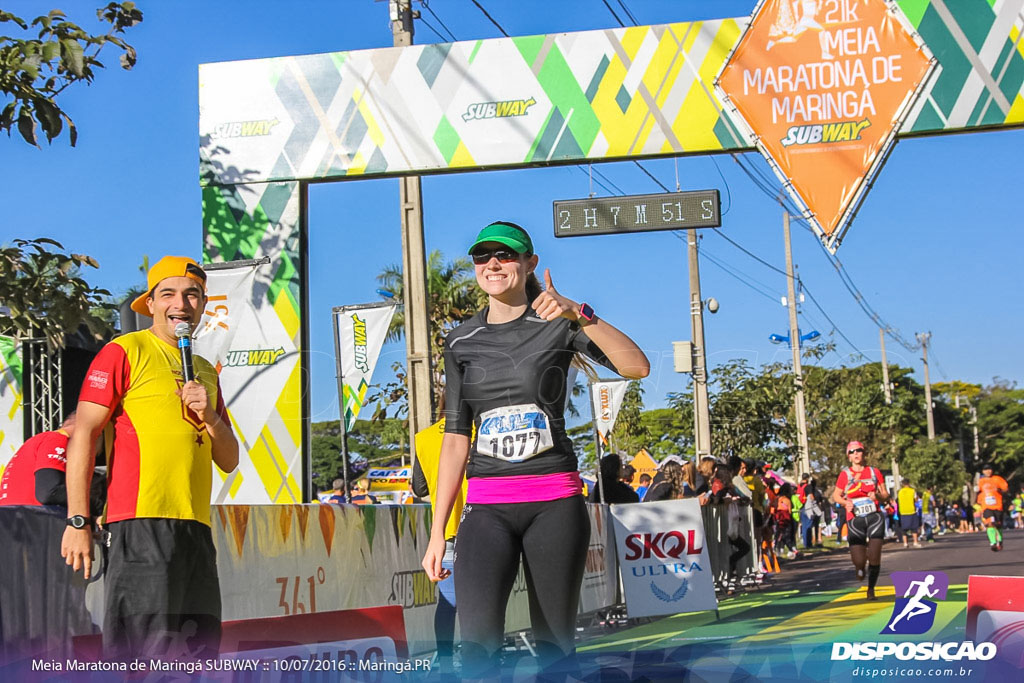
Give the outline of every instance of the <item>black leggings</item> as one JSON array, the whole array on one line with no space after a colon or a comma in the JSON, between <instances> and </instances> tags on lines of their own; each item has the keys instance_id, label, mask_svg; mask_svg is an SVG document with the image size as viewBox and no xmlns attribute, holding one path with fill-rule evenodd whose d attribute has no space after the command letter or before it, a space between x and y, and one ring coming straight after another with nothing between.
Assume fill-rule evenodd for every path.
<instances>
[{"instance_id":1,"label":"black leggings","mask_svg":"<svg viewBox=\"0 0 1024 683\"><path fill-rule=\"evenodd\" d=\"M541 666L545 667L574 652L575 629L580 593L590 535L590 520L583 497L579 495L552 501L506 504L466 504L457 537L454 575L462 642L463 674L469 678L493 675L504 638L504 621L508 600L518 572L520 555L523 559L533 633Z\"/></svg>"}]
</instances>

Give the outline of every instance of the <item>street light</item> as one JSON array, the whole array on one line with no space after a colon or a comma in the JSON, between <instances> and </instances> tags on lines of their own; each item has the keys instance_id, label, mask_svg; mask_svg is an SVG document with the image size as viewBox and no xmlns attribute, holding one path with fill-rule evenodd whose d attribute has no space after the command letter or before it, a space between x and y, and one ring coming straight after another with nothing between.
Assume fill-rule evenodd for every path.
<instances>
[{"instance_id":1,"label":"street light","mask_svg":"<svg viewBox=\"0 0 1024 683\"><path fill-rule=\"evenodd\" d=\"M769 335L769 339L772 343L777 344L786 343L788 346L790 343L790 337L787 335L773 334L775 333ZM812 341L819 338L821 336L820 332L816 330L812 330L806 334L799 335L800 342Z\"/></svg>"}]
</instances>

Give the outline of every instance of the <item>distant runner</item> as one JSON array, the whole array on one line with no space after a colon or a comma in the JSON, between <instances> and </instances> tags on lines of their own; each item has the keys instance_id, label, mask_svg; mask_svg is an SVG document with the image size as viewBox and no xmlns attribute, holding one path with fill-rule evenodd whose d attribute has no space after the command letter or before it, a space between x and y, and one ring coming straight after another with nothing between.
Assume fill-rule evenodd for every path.
<instances>
[{"instance_id":1,"label":"distant runner","mask_svg":"<svg viewBox=\"0 0 1024 683\"><path fill-rule=\"evenodd\" d=\"M1002 529L1004 520L1003 501L1003 495L1008 493L1008 483L1002 477L993 475L993 466L989 463L985 463L982 467L982 476L978 483L978 495L977 502L981 507L983 525L984 523L993 552L1002 550Z\"/></svg>"},{"instance_id":2,"label":"distant runner","mask_svg":"<svg viewBox=\"0 0 1024 683\"><path fill-rule=\"evenodd\" d=\"M832 499L845 507L847 515L848 540L852 562L856 568L858 580L863 580L866 572L868 579L867 600L876 600L874 589L880 572L881 551L885 532L884 516L878 505L890 499L881 472L876 468L865 465L865 447L860 441L851 441L846 448L851 466L843 469L838 478Z\"/></svg>"}]
</instances>

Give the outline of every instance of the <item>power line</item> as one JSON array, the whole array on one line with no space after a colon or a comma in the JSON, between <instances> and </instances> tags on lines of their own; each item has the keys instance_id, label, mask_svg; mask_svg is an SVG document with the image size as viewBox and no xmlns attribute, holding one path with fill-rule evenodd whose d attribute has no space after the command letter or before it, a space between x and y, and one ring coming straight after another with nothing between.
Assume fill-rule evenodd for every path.
<instances>
[{"instance_id":1,"label":"power line","mask_svg":"<svg viewBox=\"0 0 1024 683\"><path fill-rule=\"evenodd\" d=\"M448 42L448 39L444 36L435 28L421 15L417 18L439 38L441 42Z\"/></svg>"},{"instance_id":2,"label":"power line","mask_svg":"<svg viewBox=\"0 0 1024 683\"><path fill-rule=\"evenodd\" d=\"M915 351L918 347L907 342L897 329L885 321L869 303L852 280L848 272L838 258L831 255L797 208L793 206L787 194L769 185L778 181L770 179L756 169L747 167L737 154L733 154L733 159L763 193L779 203L792 215L795 222L814 235L814 240L825 255L826 259L832 264L844 286L867 316L878 326L883 328L888 335L909 351Z\"/></svg>"},{"instance_id":3,"label":"power line","mask_svg":"<svg viewBox=\"0 0 1024 683\"><path fill-rule=\"evenodd\" d=\"M715 234L724 239L750 257L776 272L788 277L788 275L786 271L757 256L736 242L720 231L715 231Z\"/></svg>"},{"instance_id":4,"label":"power line","mask_svg":"<svg viewBox=\"0 0 1024 683\"><path fill-rule=\"evenodd\" d=\"M505 37L510 37L509 35L502 27L486 10L477 0L470 0L485 16Z\"/></svg>"},{"instance_id":5,"label":"power line","mask_svg":"<svg viewBox=\"0 0 1024 683\"><path fill-rule=\"evenodd\" d=\"M453 41L457 41L458 40L455 35L438 15L433 10L428 4L427 0L421 0L422 5L435 19L447 32Z\"/></svg>"},{"instance_id":6,"label":"power line","mask_svg":"<svg viewBox=\"0 0 1024 683\"><path fill-rule=\"evenodd\" d=\"M729 184L717 163L713 155L708 158L710 158L721 178L725 187L727 196L727 206L721 215L724 216L728 213L731 208L731 190Z\"/></svg>"},{"instance_id":7,"label":"power line","mask_svg":"<svg viewBox=\"0 0 1024 683\"><path fill-rule=\"evenodd\" d=\"M633 23L635 25L640 25L637 19L625 4L624 0L617 0L619 4L627 16Z\"/></svg>"},{"instance_id":8,"label":"power line","mask_svg":"<svg viewBox=\"0 0 1024 683\"><path fill-rule=\"evenodd\" d=\"M619 24L621 27L625 27L625 25L616 13L607 0L602 0L603 3L608 10Z\"/></svg>"},{"instance_id":9,"label":"power line","mask_svg":"<svg viewBox=\"0 0 1024 683\"><path fill-rule=\"evenodd\" d=\"M832 326L835 331L855 350L860 357L867 359L867 357L841 330L831 318L803 282L798 280L801 290L805 292L815 306Z\"/></svg>"},{"instance_id":10,"label":"power line","mask_svg":"<svg viewBox=\"0 0 1024 683\"><path fill-rule=\"evenodd\" d=\"M595 183L605 191L609 195L623 194L621 190L617 192L613 190L599 180L594 180L593 176L585 169L581 166L575 165L572 167L587 175L591 182Z\"/></svg>"},{"instance_id":11,"label":"power line","mask_svg":"<svg viewBox=\"0 0 1024 683\"><path fill-rule=\"evenodd\" d=\"M817 302L801 281L797 278L798 282L811 298L814 303L840 336L862 357L866 359L867 357L841 330ZM774 271L788 277L786 271L777 267L754 254L721 232L715 230L715 233L752 258ZM729 272L721 263L714 263L737 279L767 298L775 302L775 297L767 294L753 286L734 273ZM638 161L633 162L664 190L668 192L667 188L645 168ZM705 248L705 255L710 256Z\"/></svg>"},{"instance_id":12,"label":"power line","mask_svg":"<svg viewBox=\"0 0 1024 683\"><path fill-rule=\"evenodd\" d=\"M632 162L639 168L666 193L670 192L669 188L667 187L659 180L638 161Z\"/></svg>"}]
</instances>

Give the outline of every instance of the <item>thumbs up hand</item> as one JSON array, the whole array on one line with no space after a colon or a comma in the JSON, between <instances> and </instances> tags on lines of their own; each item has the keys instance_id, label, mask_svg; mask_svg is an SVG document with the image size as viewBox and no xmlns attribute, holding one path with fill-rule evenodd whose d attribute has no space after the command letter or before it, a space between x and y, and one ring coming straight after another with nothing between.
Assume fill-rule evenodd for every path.
<instances>
[{"instance_id":1,"label":"thumbs up hand","mask_svg":"<svg viewBox=\"0 0 1024 683\"><path fill-rule=\"evenodd\" d=\"M578 319L579 304L559 294L555 289L550 276L550 269L545 268L544 277L545 290L533 301L532 306L538 316L547 321L553 320L559 317L564 317L573 321Z\"/></svg>"}]
</instances>

